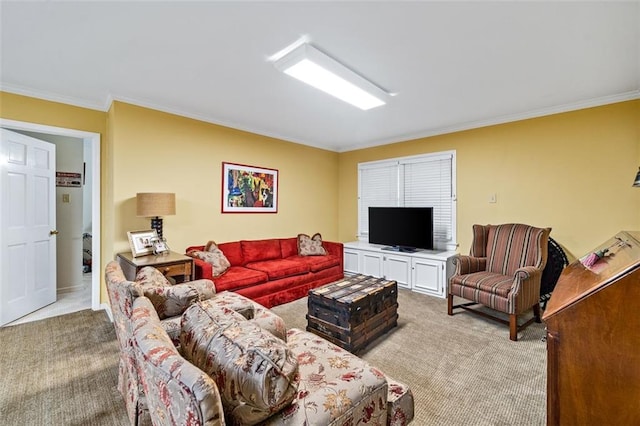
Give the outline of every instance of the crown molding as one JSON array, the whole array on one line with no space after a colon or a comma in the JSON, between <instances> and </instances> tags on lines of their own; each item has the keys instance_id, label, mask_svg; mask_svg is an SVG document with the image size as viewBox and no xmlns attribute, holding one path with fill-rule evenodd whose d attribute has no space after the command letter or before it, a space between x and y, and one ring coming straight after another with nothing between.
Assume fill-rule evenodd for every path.
<instances>
[{"instance_id":1,"label":"crown molding","mask_svg":"<svg viewBox=\"0 0 640 426\"><path fill-rule=\"evenodd\" d=\"M208 123L248 132L284 141L340 153L435 136L524 120L583 109L632 100L640 99L640 90L635 90L618 94L583 100L571 103L483 120L474 121L417 132L378 140L367 143L349 145L344 147L329 148L320 144L296 140L275 132L265 132L238 122L218 120L202 115L188 112L147 101L110 94L106 95L103 103L101 104L66 96L36 90L14 85L4 84L0 86L0 91L96 110L106 112L110 109L113 102L118 101Z\"/></svg>"},{"instance_id":2,"label":"crown molding","mask_svg":"<svg viewBox=\"0 0 640 426\"><path fill-rule=\"evenodd\" d=\"M0 84L0 91L6 92L38 99L70 105L104 112L108 110L103 107L105 106L97 102L92 102L73 97L58 94L49 92L32 89L21 86L3 83L5 84Z\"/></svg>"},{"instance_id":3,"label":"crown molding","mask_svg":"<svg viewBox=\"0 0 640 426\"><path fill-rule=\"evenodd\" d=\"M323 145L300 141L276 132L269 132L239 123L233 121L215 120L210 117L198 114L191 113L157 104L149 101L142 101L138 99L129 98L124 96L110 95L111 102L116 101L175 115L182 117L196 120L207 123L229 128L279 140L303 145L334 152L338 152L338 149L330 149Z\"/></svg>"},{"instance_id":4,"label":"crown molding","mask_svg":"<svg viewBox=\"0 0 640 426\"><path fill-rule=\"evenodd\" d=\"M628 92L596 98L550 107L533 110L522 113L506 115L490 119L474 121L424 131L391 138L382 139L369 144L365 144L351 145L336 152L345 152L418 139L463 131L524 120L595 107L632 100L640 99L640 90L634 90Z\"/></svg>"}]
</instances>

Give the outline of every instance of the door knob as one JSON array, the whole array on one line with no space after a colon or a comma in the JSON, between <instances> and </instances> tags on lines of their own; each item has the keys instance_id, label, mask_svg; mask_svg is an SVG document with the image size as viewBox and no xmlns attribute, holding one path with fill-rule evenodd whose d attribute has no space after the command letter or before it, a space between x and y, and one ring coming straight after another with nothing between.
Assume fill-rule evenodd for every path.
<instances>
[{"instance_id":1,"label":"door knob","mask_svg":"<svg viewBox=\"0 0 640 426\"><path fill-rule=\"evenodd\" d=\"M60 232L56 230L51 230L49 234L51 235L49 236L54 235L56 235Z\"/></svg>"}]
</instances>

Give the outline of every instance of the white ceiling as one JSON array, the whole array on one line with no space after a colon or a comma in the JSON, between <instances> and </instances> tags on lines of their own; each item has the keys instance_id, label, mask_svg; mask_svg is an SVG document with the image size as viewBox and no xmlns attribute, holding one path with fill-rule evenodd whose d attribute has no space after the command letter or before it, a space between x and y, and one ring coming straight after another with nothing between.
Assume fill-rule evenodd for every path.
<instances>
[{"instance_id":1,"label":"white ceiling","mask_svg":"<svg viewBox=\"0 0 640 426\"><path fill-rule=\"evenodd\" d=\"M147 2L6 2L0 2L1 44L0 89L105 111L115 99L338 152L597 105L640 97L640 1L618 2L403 2L399 1L339 2L246 2ZM364 112L280 73L267 58L304 36L316 46L389 91L398 93L387 105Z\"/></svg>"}]
</instances>

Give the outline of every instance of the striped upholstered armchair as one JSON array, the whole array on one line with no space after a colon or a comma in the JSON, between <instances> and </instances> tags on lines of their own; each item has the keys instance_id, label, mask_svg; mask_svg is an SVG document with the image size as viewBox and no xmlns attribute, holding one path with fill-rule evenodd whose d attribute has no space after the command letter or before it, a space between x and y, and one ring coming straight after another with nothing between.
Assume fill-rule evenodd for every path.
<instances>
[{"instance_id":1,"label":"striped upholstered armchair","mask_svg":"<svg viewBox=\"0 0 640 426\"><path fill-rule=\"evenodd\" d=\"M500 225L473 225L473 242L469 256L458 254L454 260L456 270L448 284L448 315L453 315L453 308L460 308L509 325L511 340L517 341L517 333L535 321L540 323L540 288L542 275L547 259L550 228L538 228L522 224L504 224ZM532 309L534 316L522 324L518 325L518 316ZM499 315L490 314L491 310L479 309L475 305L483 305L494 310L508 315L508 321ZM472 302L454 305L454 295Z\"/></svg>"}]
</instances>

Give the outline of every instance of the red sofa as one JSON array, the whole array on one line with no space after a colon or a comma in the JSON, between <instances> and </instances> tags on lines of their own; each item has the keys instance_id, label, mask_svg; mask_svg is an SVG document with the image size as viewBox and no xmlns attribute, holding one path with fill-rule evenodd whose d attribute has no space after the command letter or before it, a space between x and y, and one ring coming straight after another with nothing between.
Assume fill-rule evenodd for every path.
<instances>
[{"instance_id":1,"label":"red sofa","mask_svg":"<svg viewBox=\"0 0 640 426\"><path fill-rule=\"evenodd\" d=\"M298 251L298 239L294 237L284 239L246 240L216 244L232 265L221 276L213 277L211 264L194 257L195 279L205 278L214 281L217 292L232 291L247 297L268 308L295 300L307 296L309 290L344 277L343 260L343 243L323 241L322 244L328 254L319 256L299 256ZM186 249L186 253L196 250L204 250L204 246L191 246Z\"/></svg>"}]
</instances>

